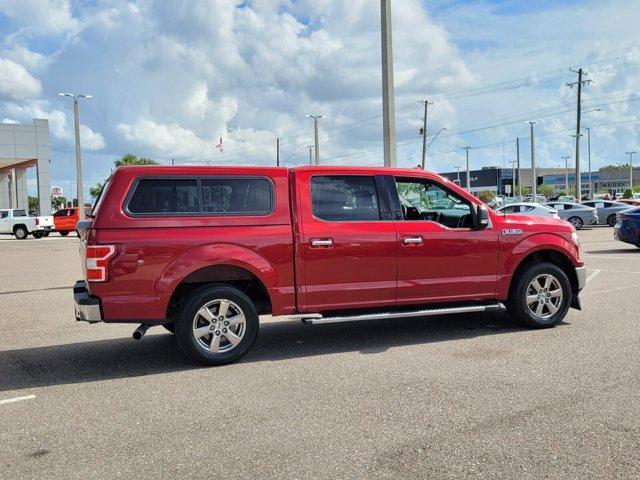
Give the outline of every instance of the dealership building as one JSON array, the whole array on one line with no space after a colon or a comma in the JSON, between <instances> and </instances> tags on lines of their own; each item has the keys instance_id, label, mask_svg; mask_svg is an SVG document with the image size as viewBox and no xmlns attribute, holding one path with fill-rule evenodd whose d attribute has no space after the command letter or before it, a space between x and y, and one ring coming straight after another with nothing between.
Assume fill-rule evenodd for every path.
<instances>
[{"instance_id":1,"label":"dealership building","mask_svg":"<svg viewBox=\"0 0 640 480\"><path fill-rule=\"evenodd\" d=\"M471 170L469 175L470 179L470 191L476 194L488 190L500 195L511 195L514 173L513 168L502 168L494 166L492 167L485 167L479 170ZM460 171L441 173L440 175L447 178L463 187L466 187L466 171L461 169ZM520 172L522 177L520 182L518 178L517 168L515 172L516 178L516 185L521 184L526 187L531 187L533 182L533 176L531 168L521 168ZM537 168L536 173L537 181L538 185L542 184L544 177L548 175L553 175L564 174L564 169L554 168Z\"/></svg>"},{"instance_id":2,"label":"dealership building","mask_svg":"<svg viewBox=\"0 0 640 480\"><path fill-rule=\"evenodd\" d=\"M48 119L34 119L32 125L5 123L0 123L0 208L18 208L28 210L29 206L28 201L27 171L31 168L35 169L37 184L37 195L39 202L41 215L49 215L51 211L50 196L51 192L50 177L50 167L51 151Z\"/></svg>"}]
</instances>

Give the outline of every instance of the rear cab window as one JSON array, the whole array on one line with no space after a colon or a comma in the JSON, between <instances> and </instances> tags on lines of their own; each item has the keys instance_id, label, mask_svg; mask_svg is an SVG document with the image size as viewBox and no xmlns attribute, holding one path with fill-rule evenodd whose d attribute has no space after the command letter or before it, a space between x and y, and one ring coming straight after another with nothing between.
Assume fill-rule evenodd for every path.
<instances>
[{"instance_id":1,"label":"rear cab window","mask_svg":"<svg viewBox=\"0 0 640 480\"><path fill-rule=\"evenodd\" d=\"M126 202L126 211L133 216L198 215L214 216L219 215L266 215L272 212L274 204L273 193L273 186L270 180L264 177L212 176L211 177L151 178L141 178L135 182Z\"/></svg>"}]
</instances>

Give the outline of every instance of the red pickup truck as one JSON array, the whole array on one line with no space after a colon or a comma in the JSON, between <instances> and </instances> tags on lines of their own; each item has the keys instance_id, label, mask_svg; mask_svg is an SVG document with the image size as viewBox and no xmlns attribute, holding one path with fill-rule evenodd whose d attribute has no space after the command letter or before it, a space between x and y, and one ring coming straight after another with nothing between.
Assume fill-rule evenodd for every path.
<instances>
[{"instance_id":1,"label":"red pickup truck","mask_svg":"<svg viewBox=\"0 0 640 480\"><path fill-rule=\"evenodd\" d=\"M192 360L209 365L233 362L248 352L257 337L260 314L291 316L311 324L507 310L518 323L537 328L553 326L562 320L570 307L580 308L578 294L585 284L586 270L580 258L578 237L570 223L549 217L502 216L450 181L435 174L419 170L366 167L321 167L279 168L134 166L117 168L97 202L89 219L78 224L81 241L80 251L85 279L76 283L74 290L76 319L91 322L139 322L133 338L141 338L149 326L162 325L176 334L179 345Z\"/></svg>"}]
</instances>

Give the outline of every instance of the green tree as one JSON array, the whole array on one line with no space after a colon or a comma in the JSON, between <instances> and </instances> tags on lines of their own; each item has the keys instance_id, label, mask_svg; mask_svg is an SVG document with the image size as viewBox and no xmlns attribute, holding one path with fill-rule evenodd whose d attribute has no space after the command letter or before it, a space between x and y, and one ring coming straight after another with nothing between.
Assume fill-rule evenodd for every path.
<instances>
[{"instance_id":1,"label":"green tree","mask_svg":"<svg viewBox=\"0 0 640 480\"><path fill-rule=\"evenodd\" d=\"M490 190L487 190L483 191L478 194L478 198L482 201L486 203L488 203L495 199L495 195L496 196L494 192Z\"/></svg>"},{"instance_id":2,"label":"green tree","mask_svg":"<svg viewBox=\"0 0 640 480\"><path fill-rule=\"evenodd\" d=\"M29 211L39 211L39 201L37 197L32 196L28 196L28 199Z\"/></svg>"},{"instance_id":3,"label":"green tree","mask_svg":"<svg viewBox=\"0 0 640 480\"><path fill-rule=\"evenodd\" d=\"M548 199L551 197L555 195L555 189L552 185L544 184L539 186L538 193Z\"/></svg>"},{"instance_id":4,"label":"green tree","mask_svg":"<svg viewBox=\"0 0 640 480\"><path fill-rule=\"evenodd\" d=\"M156 165L159 163L151 159L142 157L138 157L132 154L127 153L119 159L114 161L114 165L117 167L129 165Z\"/></svg>"},{"instance_id":5,"label":"green tree","mask_svg":"<svg viewBox=\"0 0 640 480\"><path fill-rule=\"evenodd\" d=\"M104 186L104 184L99 182L93 187L89 187L89 192L92 198L97 198L100 194Z\"/></svg>"},{"instance_id":6,"label":"green tree","mask_svg":"<svg viewBox=\"0 0 640 480\"><path fill-rule=\"evenodd\" d=\"M516 188L516 192L518 195L525 196L531 194L532 190L531 187L524 186L518 185Z\"/></svg>"},{"instance_id":7,"label":"green tree","mask_svg":"<svg viewBox=\"0 0 640 480\"><path fill-rule=\"evenodd\" d=\"M68 200L64 197L53 197L51 200L51 208L54 210L58 210L65 207Z\"/></svg>"},{"instance_id":8,"label":"green tree","mask_svg":"<svg viewBox=\"0 0 640 480\"><path fill-rule=\"evenodd\" d=\"M628 188L624 191L623 198L627 199L632 198L633 194L632 190Z\"/></svg>"}]
</instances>

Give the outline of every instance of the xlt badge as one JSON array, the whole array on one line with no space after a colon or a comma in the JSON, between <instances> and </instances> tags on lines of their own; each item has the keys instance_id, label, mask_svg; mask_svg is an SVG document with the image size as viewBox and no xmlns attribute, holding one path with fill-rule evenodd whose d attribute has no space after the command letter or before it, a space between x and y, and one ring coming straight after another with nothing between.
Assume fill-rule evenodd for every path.
<instances>
[{"instance_id":1,"label":"xlt badge","mask_svg":"<svg viewBox=\"0 0 640 480\"><path fill-rule=\"evenodd\" d=\"M503 234L501 235L522 235L524 230L517 228L514 229L503 229L501 233Z\"/></svg>"}]
</instances>

